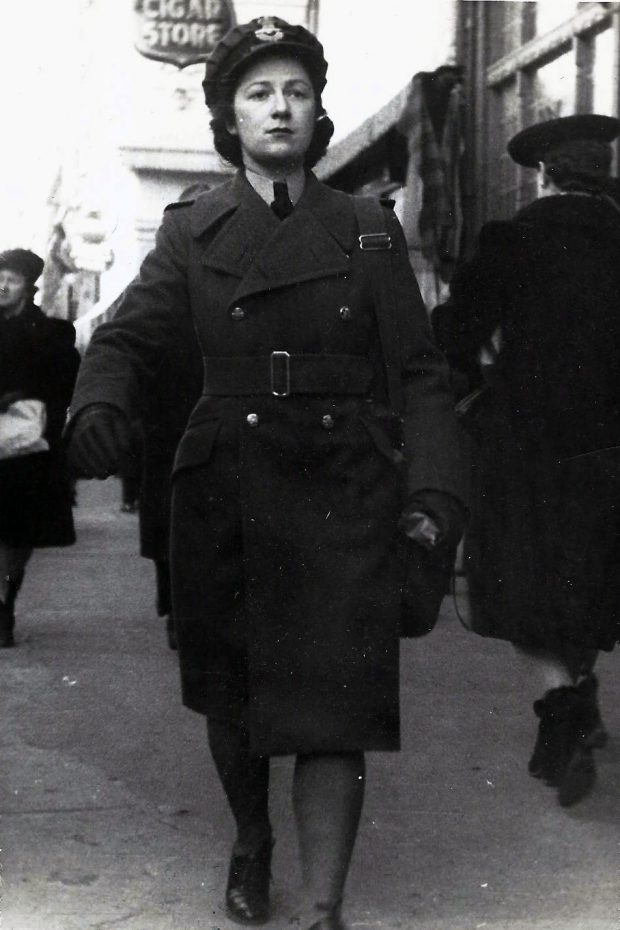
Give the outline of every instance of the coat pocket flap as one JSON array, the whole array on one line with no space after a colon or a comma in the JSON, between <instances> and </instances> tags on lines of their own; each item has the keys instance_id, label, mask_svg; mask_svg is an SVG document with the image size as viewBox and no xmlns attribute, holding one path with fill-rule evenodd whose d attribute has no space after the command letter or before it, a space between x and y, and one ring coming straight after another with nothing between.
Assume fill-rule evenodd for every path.
<instances>
[{"instance_id":1,"label":"coat pocket flap","mask_svg":"<svg viewBox=\"0 0 620 930\"><path fill-rule=\"evenodd\" d=\"M182 438L175 456L172 474L176 474L181 470L203 464L210 459L221 424L220 420L207 420L191 425Z\"/></svg>"}]
</instances>

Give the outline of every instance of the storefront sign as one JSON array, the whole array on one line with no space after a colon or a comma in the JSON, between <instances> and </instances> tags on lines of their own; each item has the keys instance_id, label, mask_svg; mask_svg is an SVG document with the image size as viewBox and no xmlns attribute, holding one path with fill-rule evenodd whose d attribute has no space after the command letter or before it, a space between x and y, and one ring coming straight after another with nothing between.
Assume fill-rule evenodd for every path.
<instances>
[{"instance_id":1,"label":"storefront sign","mask_svg":"<svg viewBox=\"0 0 620 930\"><path fill-rule=\"evenodd\" d=\"M134 7L137 33L136 48L145 57L174 64L180 68L204 61L219 40L236 22L232 0L134 0Z\"/></svg>"}]
</instances>

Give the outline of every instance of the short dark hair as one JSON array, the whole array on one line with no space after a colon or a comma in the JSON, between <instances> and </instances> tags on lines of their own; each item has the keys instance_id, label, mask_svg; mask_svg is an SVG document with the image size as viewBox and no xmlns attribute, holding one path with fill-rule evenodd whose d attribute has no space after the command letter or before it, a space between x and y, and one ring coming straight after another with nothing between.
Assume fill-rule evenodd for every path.
<instances>
[{"instance_id":1,"label":"short dark hair","mask_svg":"<svg viewBox=\"0 0 620 930\"><path fill-rule=\"evenodd\" d=\"M238 136L229 131L228 126L234 123L234 97L236 89L247 68L239 70L231 81L222 82L217 99L211 106L212 118L210 122L215 148L222 159L238 168L243 166L242 150ZM304 167L313 168L326 152L334 131L334 126L323 107L321 95L316 86L312 72L308 70L314 92L317 116L314 132L304 159ZM273 53L277 55L280 51L274 48ZM252 60L248 65L254 64Z\"/></svg>"},{"instance_id":2,"label":"short dark hair","mask_svg":"<svg viewBox=\"0 0 620 930\"><path fill-rule=\"evenodd\" d=\"M611 147L609 143L597 140L574 139L559 144L544 154L544 175L558 187L563 190L584 188L601 188L610 174L612 157Z\"/></svg>"}]
</instances>

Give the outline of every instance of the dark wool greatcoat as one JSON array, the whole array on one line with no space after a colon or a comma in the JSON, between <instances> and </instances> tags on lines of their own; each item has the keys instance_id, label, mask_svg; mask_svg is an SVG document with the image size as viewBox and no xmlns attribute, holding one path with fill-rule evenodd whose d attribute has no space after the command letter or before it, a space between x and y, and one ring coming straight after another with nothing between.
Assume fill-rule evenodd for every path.
<instances>
[{"instance_id":1,"label":"dark wool greatcoat","mask_svg":"<svg viewBox=\"0 0 620 930\"><path fill-rule=\"evenodd\" d=\"M42 400L46 406L47 422L45 437L50 447L47 451L0 461L0 540L9 546L23 548L70 545L75 539L72 514L72 495L61 442L61 435L79 364L79 355L75 347L75 330L70 322L48 317L33 303L16 316L8 319L0 318L0 397L17 392L24 398Z\"/></svg>"},{"instance_id":2,"label":"dark wool greatcoat","mask_svg":"<svg viewBox=\"0 0 620 930\"><path fill-rule=\"evenodd\" d=\"M195 331L188 318L186 324L177 328L174 342L162 353L158 369L142 388L140 406L136 413L139 417L142 431L142 469L139 516L141 556L165 562L169 557L170 514L171 504L171 478L175 454L191 412L202 391L203 365Z\"/></svg>"},{"instance_id":3,"label":"dark wool greatcoat","mask_svg":"<svg viewBox=\"0 0 620 930\"><path fill-rule=\"evenodd\" d=\"M581 192L543 198L518 213L512 222L488 224L481 232L479 251L454 277L451 302L433 312L433 325L439 343L455 366L468 369L498 324L503 332L503 347L478 410L468 415L472 435L471 514L465 545L474 631L528 646L554 648L566 640L583 647L611 649L620 634L620 211L604 197Z\"/></svg>"},{"instance_id":4,"label":"dark wool greatcoat","mask_svg":"<svg viewBox=\"0 0 620 930\"><path fill-rule=\"evenodd\" d=\"M154 247L114 320L98 329L87 354L72 407L74 415L88 403L106 401L127 410L136 368L155 369L180 320L191 313L206 362L206 391L194 409L176 456L173 493L172 576L184 701L192 709L215 716L238 717L249 727L252 751L259 754L399 748L398 623L402 567L395 557L400 507L399 474L392 453L394 419L386 415L384 374L370 289L365 279L351 197L327 188L311 175L293 214L281 223L241 174L221 187L166 213ZM406 397L405 437L409 448L409 490L436 489L459 497L458 457L452 405L443 358L435 348L397 219L385 210L394 249L389 253L399 297L398 305L403 384ZM349 356L364 379L363 393L298 393L276 398L269 391L269 356L273 350L314 357L311 367L326 363L346 383ZM239 396L213 391L219 358L239 367L240 384L257 356L265 392ZM312 379L291 366L291 389L297 378Z\"/></svg>"}]
</instances>

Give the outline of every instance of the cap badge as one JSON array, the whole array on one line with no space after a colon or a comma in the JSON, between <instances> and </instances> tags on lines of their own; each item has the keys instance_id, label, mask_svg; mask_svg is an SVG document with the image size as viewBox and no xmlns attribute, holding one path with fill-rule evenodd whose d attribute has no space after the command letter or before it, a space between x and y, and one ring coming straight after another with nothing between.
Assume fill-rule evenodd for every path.
<instances>
[{"instance_id":1,"label":"cap badge","mask_svg":"<svg viewBox=\"0 0 620 930\"><path fill-rule=\"evenodd\" d=\"M259 41L270 42L276 42L281 41L284 37L284 33L276 24L275 20L270 17L264 17L259 20L261 26L255 32L255 36Z\"/></svg>"}]
</instances>

